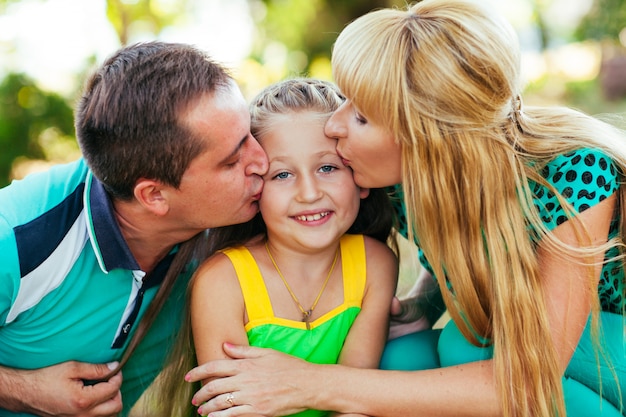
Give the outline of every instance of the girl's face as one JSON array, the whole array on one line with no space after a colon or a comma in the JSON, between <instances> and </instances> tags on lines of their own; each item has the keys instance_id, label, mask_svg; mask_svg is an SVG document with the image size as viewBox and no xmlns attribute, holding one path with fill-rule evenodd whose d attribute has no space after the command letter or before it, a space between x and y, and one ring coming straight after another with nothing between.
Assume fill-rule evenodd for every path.
<instances>
[{"instance_id":1,"label":"girl's face","mask_svg":"<svg viewBox=\"0 0 626 417\"><path fill-rule=\"evenodd\" d=\"M262 216L273 241L281 240L283 244L291 246L298 245L307 248L320 248L335 244L338 240L352 225L359 211L360 199L368 196L369 190L363 190L354 183L351 169L345 166L336 151L336 141L324 136L324 122L318 115L305 112L300 112L286 115L274 123L271 130L259 140L269 159L269 168L264 178L264 189L259 203Z\"/></svg>"},{"instance_id":2,"label":"girl's face","mask_svg":"<svg viewBox=\"0 0 626 417\"><path fill-rule=\"evenodd\" d=\"M401 149L399 144L395 143L393 134L381 125L373 123L364 118L350 100L347 100L331 117L326 124L325 131L327 136L338 139L337 150L345 165L350 166L354 173L354 179L357 184L363 187L376 188L397 184L401 182Z\"/></svg>"}]
</instances>

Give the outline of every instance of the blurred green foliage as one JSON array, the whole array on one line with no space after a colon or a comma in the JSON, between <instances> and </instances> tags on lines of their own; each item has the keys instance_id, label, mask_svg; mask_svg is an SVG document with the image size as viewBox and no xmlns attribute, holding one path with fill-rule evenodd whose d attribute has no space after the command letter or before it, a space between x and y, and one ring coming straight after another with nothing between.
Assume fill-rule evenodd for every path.
<instances>
[{"instance_id":1,"label":"blurred green foliage","mask_svg":"<svg viewBox=\"0 0 626 417\"><path fill-rule=\"evenodd\" d=\"M576 40L590 40L617 42L621 33L625 30L626 24L626 0L594 0L591 10L584 16L575 33ZM621 35L626 38L626 32Z\"/></svg>"},{"instance_id":2,"label":"blurred green foliage","mask_svg":"<svg viewBox=\"0 0 626 417\"><path fill-rule=\"evenodd\" d=\"M54 93L46 92L38 88L34 81L22 74L9 74L0 84L0 186L6 185L9 181L11 168L14 160L19 158L38 159L56 159L53 153L58 143L74 137L73 116L73 111L64 98Z\"/></svg>"},{"instance_id":3,"label":"blurred green foliage","mask_svg":"<svg viewBox=\"0 0 626 417\"><path fill-rule=\"evenodd\" d=\"M406 0L247 0L255 27L251 52L235 76L248 97L269 83L290 75L307 75L330 79L330 57L333 43L337 35L347 23L371 10L384 7L406 7ZM34 81L21 74L9 74L0 83L0 187L9 182L12 168L22 160L45 160L57 162L77 155L70 101L74 97L66 98L41 90ZM154 0L106 0L106 16L117 34L120 45L126 44L134 31L152 34L155 38L166 28L184 23L187 14L199 0L158 1ZM528 86L527 92L532 100L570 105L592 114L608 112L626 112L626 99L608 101L600 80L569 81L549 74ZM626 39L626 0L594 0L593 6L573 33L577 40L594 40L604 45L608 43L613 45L613 52L623 50L619 45L619 35ZM527 0L533 11L532 18L540 40L540 48L546 48L551 42L550 22L544 18L543 12L552 0ZM0 14L10 5L23 0L0 0ZM85 63L86 67L93 63L87 57ZM28 0L44 2L48 0Z\"/></svg>"}]
</instances>

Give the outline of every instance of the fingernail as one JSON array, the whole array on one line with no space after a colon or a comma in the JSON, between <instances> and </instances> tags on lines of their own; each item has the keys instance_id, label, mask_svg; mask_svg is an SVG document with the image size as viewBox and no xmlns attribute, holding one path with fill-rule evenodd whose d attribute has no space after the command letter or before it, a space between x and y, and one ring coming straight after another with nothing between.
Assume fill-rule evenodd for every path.
<instances>
[{"instance_id":1,"label":"fingernail","mask_svg":"<svg viewBox=\"0 0 626 417\"><path fill-rule=\"evenodd\" d=\"M119 362L116 361L107 363L108 370L112 370L116 369L119 364Z\"/></svg>"},{"instance_id":2,"label":"fingernail","mask_svg":"<svg viewBox=\"0 0 626 417\"><path fill-rule=\"evenodd\" d=\"M186 374L184 378L186 381L190 381L191 377L189 374Z\"/></svg>"}]
</instances>

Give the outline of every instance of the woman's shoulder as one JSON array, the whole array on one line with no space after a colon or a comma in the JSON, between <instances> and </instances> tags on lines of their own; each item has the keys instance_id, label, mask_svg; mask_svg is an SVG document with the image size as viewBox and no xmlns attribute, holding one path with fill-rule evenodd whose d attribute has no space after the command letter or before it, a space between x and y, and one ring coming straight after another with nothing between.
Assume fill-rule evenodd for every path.
<instances>
[{"instance_id":1,"label":"woman's shoulder","mask_svg":"<svg viewBox=\"0 0 626 417\"><path fill-rule=\"evenodd\" d=\"M536 202L542 218L553 227L559 224L567 218L564 214L562 206L554 191L558 193L579 213L597 204L612 195L619 187L618 171L616 165L608 154L600 149L586 148L581 148L555 157L542 168L541 175L554 189L536 183L532 184Z\"/></svg>"},{"instance_id":2,"label":"woman's shoulder","mask_svg":"<svg viewBox=\"0 0 626 417\"><path fill-rule=\"evenodd\" d=\"M616 165L609 154L600 149L590 148L581 148L565 153L556 156L546 164L542 171L542 176L552 182L559 182L565 176L569 175L569 182L573 182L577 179L586 183L590 183L592 179L588 176L603 176L608 179L617 177L617 172Z\"/></svg>"},{"instance_id":3,"label":"woman's shoulder","mask_svg":"<svg viewBox=\"0 0 626 417\"><path fill-rule=\"evenodd\" d=\"M615 164L609 155L600 149L582 148L574 151L559 155L546 164L540 174L561 193L564 197L576 199L583 197L591 197L585 193L606 193L605 197L613 193L618 188L618 171Z\"/></svg>"}]
</instances>

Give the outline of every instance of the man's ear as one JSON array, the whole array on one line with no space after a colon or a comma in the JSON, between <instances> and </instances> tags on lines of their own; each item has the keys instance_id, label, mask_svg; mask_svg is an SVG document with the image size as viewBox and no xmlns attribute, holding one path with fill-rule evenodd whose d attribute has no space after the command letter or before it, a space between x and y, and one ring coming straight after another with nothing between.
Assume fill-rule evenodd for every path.
<instances>
[{"instance_id":1,"label":"man's ear","mask_svg":"<svg viewBox=\"0 0 626 417\"><path fill-rule=\"evenodd\" d=\"M370 189L369 188L365 188L359 187L360 188L360 192L359 194L361 199L364 199L368 197L370 193Z\"/></svg>"},{"instance_id":2,"label":"man's ear","mask_svg":"<svg viewBox=\"0 0 626 417\"><path fill-rule=\"evenodd\" d=\"M134 195L137 201L145 208L156 215L161 216L166 214L169 210L169 204L163 193L163 185L160 181L145 179L139 179L135 185L134 190Z\"/></svg>"}]
</instances>

